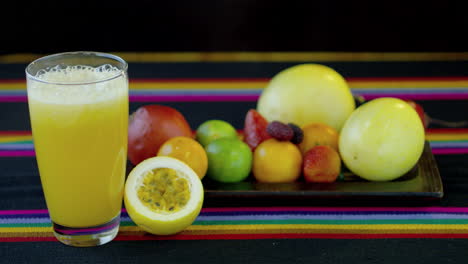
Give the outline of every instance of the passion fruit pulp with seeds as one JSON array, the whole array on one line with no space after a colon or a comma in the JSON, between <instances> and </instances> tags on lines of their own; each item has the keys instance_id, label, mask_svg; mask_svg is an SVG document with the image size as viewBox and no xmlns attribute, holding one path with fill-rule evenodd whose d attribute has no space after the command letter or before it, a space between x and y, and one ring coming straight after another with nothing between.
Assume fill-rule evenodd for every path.
<instances>
[{"instance_id":1,"label":"passion fruit pulp with seeds","mask_svg":"<svg viewBox=\"0 0 468 264\"><path fill-rule=\"evenodd\" d=\"M185 179L177 176L177 172L175 170L168 168L158 168L151 171L148 171L144 177L142 185L138 189L137 193L138 197L147 207L156 212L162 213L163 212L174 212L178 211L185 206L190 197L188 181Z\"/></svg>"}]
</instances>

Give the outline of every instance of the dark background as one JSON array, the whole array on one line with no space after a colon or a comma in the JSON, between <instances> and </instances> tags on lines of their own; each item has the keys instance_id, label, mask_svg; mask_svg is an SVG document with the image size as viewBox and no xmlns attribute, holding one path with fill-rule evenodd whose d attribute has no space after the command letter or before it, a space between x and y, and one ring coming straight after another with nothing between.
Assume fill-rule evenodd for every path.
<instances>
[{"instance_id":1,"label":"dark background","mask_svg":"<svg viewBox=\"0 0 468 264\"><path fill-rule=\"evenodd\" d=\"M19 52L47 53L74 50L125 51L464 51L468 50L468 21L464 1L367 1L309 0L296 1L242 0L217 0L167 1L155 0L109 1L56 1L6 1L2 4L0 54Z\"/></svg>"},{"instance_id":2,"label":"dark background","mask_svg":"<svg viewBox=\"0 0 468 264\"><path fill-rule=\"evenodd\" d=\"M468 51L468 24L467 5L449 1L422 1L324 0L280 1L258 0L203 0L181 1L174 0L90 1L37 1L5 0L0 4L0 55L19 52L50 53L74 50L121 51L388 51ZM115 241L102 247L86 249L66 247L58 243L3 243L0 248L1 263L105 263L150 263L156 260L160 262L201 263L284 263L291 262L314 263L344 263L351 261L358 263L465 263L468 255L466 239L420 239L335 240L299 239L264 240L130 241ZM2 167L4 191L0 192L0 208L21 209L44 208L38 176L30 174L32 169L37 173L36 164L32 158L27 161L5 160L8 165ZM424 63L419 65L390 62L380 66L369 63L363 68L348 66L349 72L383 75L410 76L463 76L466 61L452 67L444 62ZM443 178L446 195L440 206L464 206L468 201L466 197L468 186L466 155L448 156L436 157ZM26 104L2 104L5 113L13 113L15 118L2 119L2 126L17 129L28 129L28 122L13 127L12 123L27 120ZM462 115L465 101L450 102L434 101L423 104L430 114L445 112ZM266 78L278 69L264 66L258 68L254 65L243 65L235 71L228 71L217 63L215 72L227 75L264 69ZM14 78L24 78L24 65L5 65L15 74ZM346 65L338 63L331 65L339 70ZM160 71L152 69L159 74L172 74L172 71ZM158 67L171 67L168 63ZM449 115L435 116L443 119ZM177 69L185 69L178 64ZM196 72L191 69L186 74ZM198 73L204 70L196 68Z\"/></svg>"}]
</instances>

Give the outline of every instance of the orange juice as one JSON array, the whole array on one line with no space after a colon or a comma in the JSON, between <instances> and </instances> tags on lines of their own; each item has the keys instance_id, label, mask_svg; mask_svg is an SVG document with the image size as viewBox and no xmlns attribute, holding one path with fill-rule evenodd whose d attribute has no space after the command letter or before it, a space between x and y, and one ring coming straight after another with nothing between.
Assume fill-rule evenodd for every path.
<instances>
[{"instance_id":1,"label":"orange juice","mask_svg":"<svg viewBox=\"0 0 468 264\"><path fill-rule=\"evenodd\" d=\"M100 71L90 67L77 67L69 69L42 74L41 79L47 82L53 81L54 84L28 80L28 97L34 142L42 185L51 219L54 223L69 227L88 227L104 224L120 214L124 184L127 147L128 99L128 80L122 75L104 82L92 82L96 79L105 79L116 73L111 70ZM69 84L70 80L86 84ZM63 80L68 85L60 85Z\"/></svg>"}]
</instances>

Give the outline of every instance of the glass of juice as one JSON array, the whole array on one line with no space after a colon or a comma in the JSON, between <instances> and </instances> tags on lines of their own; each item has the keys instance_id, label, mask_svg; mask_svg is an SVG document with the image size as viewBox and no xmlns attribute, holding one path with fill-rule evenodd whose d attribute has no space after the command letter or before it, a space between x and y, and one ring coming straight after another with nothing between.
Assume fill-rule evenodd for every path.
<instances>
[{"instance_id":1,"label":"glass of juice","mask_svg":"<svg viewBox=\"0 0 468 264\"><path fill-rule=\"evenodd\" d=\"M118 233L124 186L127 148L128 114L128 88L127 63L119 57L110 54L91 52L68 52L43 57L34 61L26 67L26 71L28 102L34 143L41 181L55 237L65 244L73 246L97 246L111 241Z\"/></svg>"}]
</instances>

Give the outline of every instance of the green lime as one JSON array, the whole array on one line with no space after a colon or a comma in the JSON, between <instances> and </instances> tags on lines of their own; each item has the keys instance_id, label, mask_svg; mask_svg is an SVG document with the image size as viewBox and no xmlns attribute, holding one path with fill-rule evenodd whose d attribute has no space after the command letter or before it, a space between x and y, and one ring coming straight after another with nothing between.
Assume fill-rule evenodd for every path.
<instances>
[{"instance_id":1,"label":"green lime","mask_svg":"<svg viewBox=\"0 0 468 264\"><path fill-rule=\"evenodd\" d=\"M247 144L237 139L227 138L222 138L213 141L205 147L208 158L208 167L207 176L214 180L222 182L238 182L243 180L248 177L251 171L252 163L252 153Z\"/></svg>"},{"instance_id":2,"label":"green lime","mask_svg":"<svg viewBox=\"0 0 468 264\"><path fill-rule=\"evenodd\" d=\"M227 122L222 120L208 120L203 123L197 128L196 133L196 139L201 145L206 146L212 141L221 138L230 138L237 139L238 137L237 132L233 126Z\"/></svg>"}]
</instances>

